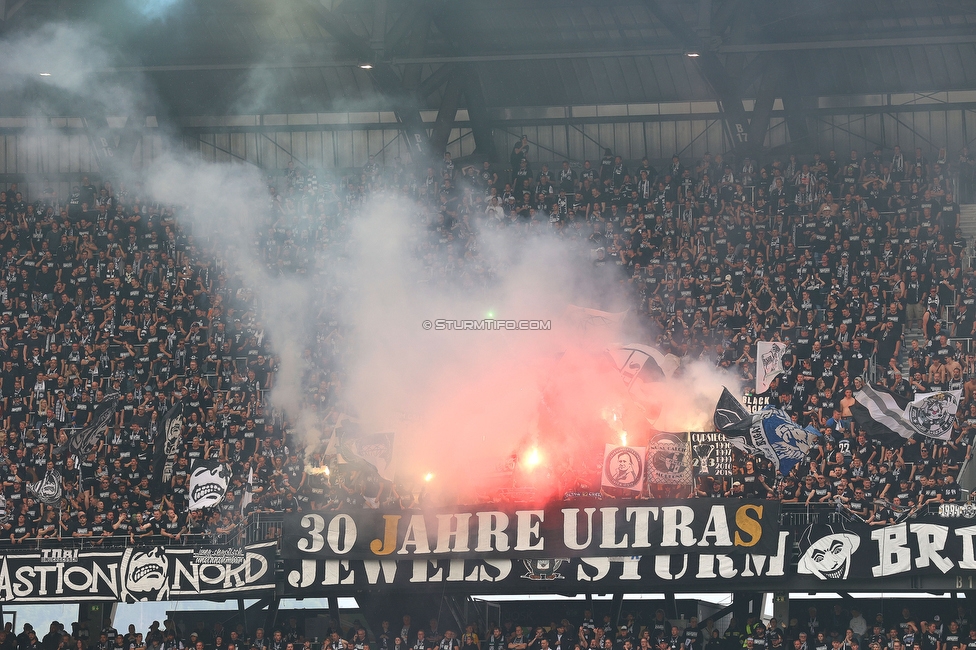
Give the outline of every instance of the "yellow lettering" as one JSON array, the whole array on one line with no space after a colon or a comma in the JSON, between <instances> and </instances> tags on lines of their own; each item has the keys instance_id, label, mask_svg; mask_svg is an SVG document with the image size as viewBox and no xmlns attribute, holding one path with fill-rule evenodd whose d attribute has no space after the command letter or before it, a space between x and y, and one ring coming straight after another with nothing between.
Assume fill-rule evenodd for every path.
<instances>
[{"instance_id":1,"label":"yellow lettering","mask_svg":"<svg viewBox=\"0 0 976 650\"><path fill-rule=\"evenodd\" d=\"M401 515L384 515L385 524L383 540L375 539L370 542L370 550L376 555L389 555L395 550L397 533L397 527Z\"/></svg>"},{"instance_id":2,"label":"yellow lettering","mask_svg":"<svg viewBox=\"0 0 976 650\"><path fill-rule=\"evenodd\" d=\"M739 546L750 547L756 545L762 536L762 526L759 520L763 515L763 506L750 505L744 505L737 509L735 518L736 526L750 538L747 542L736 530L734 537L734 542L735 546ZM749 513L754 513L755 517L749 516Z\"/></svg>"}]
</instances>

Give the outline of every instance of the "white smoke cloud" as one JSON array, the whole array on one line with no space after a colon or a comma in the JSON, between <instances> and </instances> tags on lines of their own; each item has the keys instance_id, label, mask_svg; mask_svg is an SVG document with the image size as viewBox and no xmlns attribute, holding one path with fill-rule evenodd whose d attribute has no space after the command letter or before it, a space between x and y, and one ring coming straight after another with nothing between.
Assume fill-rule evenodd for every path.
<instances>
[{"instance_id":1,"label":"white smoke cloud","mask_svg":"<svg viewBox=\"0 0 976 650\"><path fill-rule=\"evenodd\" d=\"M477 252L458 247L450 272L432 271L423 241L432 233L426 218L401 197L377 197L366 204L362 216L347 224L349 244L310 265L318 269L337 269L338 291L329 275L269 272L254 242L269 205L265 173L249 165L208 163L190 154L170 153L159 158L142 175L146 188L165 202L188 206L181 214L198 238L213 238L220 259L242 277L257 299L257 319L280 362L272 399L311 443L320 442L324 429L317 413L301 400L310 363L323 356L304 353L321 345L321 308L337 314L347 336L339 360L348 378L338 395L357 411L367 431L396 431L398 469L405 474L439 473L447 490L460 489L490 473L497 458L537 445L550 457L570 456L617 433L603 421L604 413L628 399L623 383L598 350L589 349L563 315L570 304L621 312L629 307L627 295L612 272L598 271L586 257L584 244L572 245L545 232L516 236L513 231L479 233ZM0 58L16 75L0 81L0 90L13 91L42 69L52 72L51 83L78 97L104 102L99 71L118 61L90 32L59 23L0 43ZM688 365L677 379L656 385L653 397L662 411L654 426L667 431L706 427L722 387L731 380L703 363ZM423 329L424 320L483 319L490 315L502 319L550 321L553 329L545 331L440 331ZM640 407L634 407L628 421L634 443L652 430ZM120 107L136 106L140 100L126 89L145 87L142 82L110 85ZM335 371L334 360L319 371ZM628 336L641 335L639 325Z\"/></svg>"}]
</instances>

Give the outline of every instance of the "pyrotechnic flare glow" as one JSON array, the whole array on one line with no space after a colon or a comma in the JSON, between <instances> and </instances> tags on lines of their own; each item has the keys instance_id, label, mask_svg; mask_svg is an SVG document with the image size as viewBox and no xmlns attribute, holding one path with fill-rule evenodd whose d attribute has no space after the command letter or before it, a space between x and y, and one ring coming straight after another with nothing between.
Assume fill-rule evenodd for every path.
<instances>
[{"instance_id":1,"label":"pyrotechnic flare glow","mask_svg":"<svg viewBox=\"0 0 976 650\"><path fill-rule=\"evenodd\" d=\"M428 472L424 477L425 482L430 482L434 477L434 473Z\"/></svg>"},{"instance_id":2,"label":"pyrotechnic flare glow","mask_svg":"<svg viewBox=\"0 0 976 650\"><path fill-rule=\"evenodd\" d=\"M532 448L528 453L524 461L526 466L530 468L533 468L540 464L541 460L539 452L537 448Z\"/></svg>"}]
</instances>

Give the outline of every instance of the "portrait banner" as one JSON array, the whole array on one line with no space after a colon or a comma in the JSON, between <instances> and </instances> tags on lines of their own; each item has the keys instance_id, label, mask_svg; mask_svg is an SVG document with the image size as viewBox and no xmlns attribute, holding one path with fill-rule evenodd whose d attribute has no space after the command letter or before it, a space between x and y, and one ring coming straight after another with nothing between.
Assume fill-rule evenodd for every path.
<instances>
[{"instance_id":1,"label":"portrait banner","mask_svg":"<svg viewBox=\"0 0 976 650\"><path fill-rule=\"evenodd\" d=\"M605 450L602 477L602 487L630 491L639 493L643 490L644 478L644 463L647 449L643 447L618 446L607 444Z\"/></svg>"}]
</instances>

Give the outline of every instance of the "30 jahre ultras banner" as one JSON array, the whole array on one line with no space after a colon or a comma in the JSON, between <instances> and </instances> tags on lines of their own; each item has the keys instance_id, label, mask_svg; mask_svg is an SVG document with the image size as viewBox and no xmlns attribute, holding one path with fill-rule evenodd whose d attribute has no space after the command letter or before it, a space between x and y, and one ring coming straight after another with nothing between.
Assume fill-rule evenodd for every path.
<instances>
[{"instance_id":1,"label":"30 jahre ultras banner","mask_svg":"<svg viewBox=\"0 0 976 650\"><path fill-rule=\"evenodd\" d=\"M311 512L285 516L281 555L287 559L395 559L519 557L531 558L634 555L654 551L729 554L775 554L778 544L779 502L767 501L717 500L620 500L553 503L539 509L492 505L424 511Z\"/></svg>"},{"instance_id":2,"label":"30 jahre ultras banner","mask_svg":"<svg viewBox=\"0 0 976 650\"><path fill-rule=\"evenodd\" d=\"M48 549L10 551L0 555L0 602L32 602L110 600L133 602L207 598L227 594L251 593L275 588L275 541L241 548L206 548L150 546L108 550Z\"/></svg>"}]
</instances>

